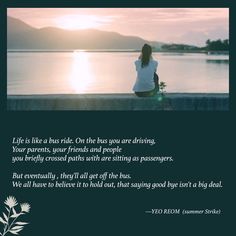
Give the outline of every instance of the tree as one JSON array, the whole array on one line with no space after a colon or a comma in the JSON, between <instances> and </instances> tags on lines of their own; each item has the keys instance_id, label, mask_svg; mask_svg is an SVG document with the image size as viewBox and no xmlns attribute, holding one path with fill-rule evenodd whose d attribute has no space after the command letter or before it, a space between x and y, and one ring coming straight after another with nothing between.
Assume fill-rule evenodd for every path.
<instances>
[{"instance_id":1,"label":"tree","mask_svg":"<svg viewBox=\"0 0 236 236\"><path fill-rule=\"evenodd\" d=\"M219 39L214 41L211 41L209 38L206 42L206 49L210 51L228 51L229 49L229 40L227 39L223 40L223 41Z\"/></svg>"}]
</instances>

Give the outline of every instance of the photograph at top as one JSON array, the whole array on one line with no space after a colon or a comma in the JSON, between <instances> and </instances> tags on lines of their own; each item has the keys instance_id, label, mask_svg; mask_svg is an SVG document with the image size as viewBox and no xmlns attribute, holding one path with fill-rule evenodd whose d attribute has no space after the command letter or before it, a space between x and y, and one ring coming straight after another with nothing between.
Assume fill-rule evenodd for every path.
<instances>
[{"instance_id":1,"label":"photograph at top","mask_svg":"<svg viewBox=\"0 0 236 236\"><path fill-rule=\"evenodd\" d=\"M229 89L229 8L7 8L7 84L8 110L228 110Z\"/></svg>"}]
</instances>

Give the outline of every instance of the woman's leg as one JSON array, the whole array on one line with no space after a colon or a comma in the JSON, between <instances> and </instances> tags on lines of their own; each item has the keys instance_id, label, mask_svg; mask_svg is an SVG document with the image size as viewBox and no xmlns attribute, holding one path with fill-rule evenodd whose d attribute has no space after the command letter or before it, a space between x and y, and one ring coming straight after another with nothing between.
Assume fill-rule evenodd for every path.
<instances>
[{"instance_id":1,"label":"woman's leg","mask_svg":"<svg viewBox=\"0 0 236 236\"><path fill-rule=\"evenodd\" d=\"M154 79L153 77L154 80L156 92L160 91L159 90L159 77L156 72L155 74L154 72Z\"/></svg>"}]
</instances>

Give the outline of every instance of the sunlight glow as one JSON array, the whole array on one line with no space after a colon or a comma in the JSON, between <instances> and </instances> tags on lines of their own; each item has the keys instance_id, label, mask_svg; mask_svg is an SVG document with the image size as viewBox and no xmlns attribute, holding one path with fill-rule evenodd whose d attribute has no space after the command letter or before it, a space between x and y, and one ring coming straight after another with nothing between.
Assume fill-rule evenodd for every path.
<instances>
[{"instance_id":1,"label":"sunlight glow","mask_svg":"<svg viewBox=\"0 0 236 236\"><path fill-rule=\"evenodd\" d=\"M77 30L93 28L97 28L109 22L109 19L103 19L97 16L93 15L65 15L55 19L57 26L58 27L69 30Z\"/></svg>"},{"instance_id":2,"label":"sunlight glow","mask_svg":"<svg viewBox=\"0 0 236 236\"><path fill-rule=\"evenodd\" d=\"M89 59L89 54L83 51L74 51L73 55L73 59L72 72L70 77L70 81L72 89L77 93L82 93L86 92L86 88L92 83L94 79L94 75L92 74L92 70L90 66Z\"/></svg>"}]
</instances>

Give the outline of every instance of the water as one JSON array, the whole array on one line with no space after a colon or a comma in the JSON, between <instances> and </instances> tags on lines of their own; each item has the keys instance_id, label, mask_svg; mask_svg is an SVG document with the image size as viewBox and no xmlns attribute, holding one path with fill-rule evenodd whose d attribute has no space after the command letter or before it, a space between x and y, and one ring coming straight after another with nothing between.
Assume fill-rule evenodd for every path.
<instances>
[{"instance_id":1,"label":"water","mask_svg":"<svg viewBox=\"0 0 236 236\"><path fill-rule=\"evenodd\" d=\"M81 52L8 52L7 57L8 66L7 71L8 75L7 86L8 94L66 94L89 93L132 93L132 89L136 76L134 62L139 55L137 52ZM187 54L154 53L153 57L159 61L158 73L161 81L165 81L167 85L166 92L192 92L229 93L229 57L225 55Z\"/></svg>"}]
</instances>

